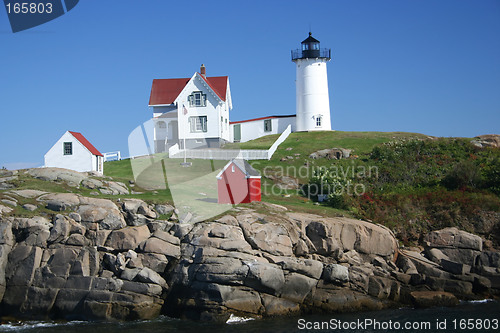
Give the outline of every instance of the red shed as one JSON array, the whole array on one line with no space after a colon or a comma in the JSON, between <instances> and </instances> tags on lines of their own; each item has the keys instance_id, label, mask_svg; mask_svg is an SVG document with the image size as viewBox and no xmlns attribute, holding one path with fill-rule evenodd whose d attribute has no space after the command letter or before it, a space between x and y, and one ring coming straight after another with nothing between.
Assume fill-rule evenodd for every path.
<instances>
[{"instance_id":1,"label":"red shed","mask_svg":"<svg viewBox=\"0 0 500 333\"><path fill-rule=\"evenodd\" d=\"M228 203L232 204L247 203L255 201L261 201L261 178L260 173L256 170L244 159L233 159L227 164L217 176L218 188L218 203Z\"/></svg>"}]
</instances>

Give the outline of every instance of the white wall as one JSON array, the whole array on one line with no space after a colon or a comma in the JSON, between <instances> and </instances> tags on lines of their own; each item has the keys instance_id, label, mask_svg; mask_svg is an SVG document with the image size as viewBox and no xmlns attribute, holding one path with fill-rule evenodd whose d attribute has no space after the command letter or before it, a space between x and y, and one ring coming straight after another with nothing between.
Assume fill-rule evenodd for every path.
<instances>
[{"instance_id":1,"label":"white wall","mask_svg":"<svg viewBox=\"0 0 500 333\"><path fill-rule=\"evenodd\" d=\"M330 109L329 100L326 59L311 59L299 59L295 60L296 64L296 99L297 131L331 130ZM322 118L321 127L316 127L316 118L320 114Z\"/></svg>"},{"instance_id":2,"label":"white wall","mask_svg":"<svg viewBox=\"0 0 500 333\"><path fill-rule=\"evenodd\" d=\"M80 172L95 171L97 166L96 157L75 138L67 131L44 156L45 163L45 167L55 167L69 169ZM64 142L72 142L73 151L72 155L64 155Z\"/></svg>"},{"instance_id":3,"label":"white wall","mask_svg":"<svg viewBox=\"0 0 500 333\"><path fill-rule=\"evenodd\" d=\"M195 74L194 79L189 82L176 100L178 104L179 130L179 137L189 139L199 139L220 137L221 130L220 127L220 100L205 83L202 78L196 76L200 74ZM189 117L207 116L207 132L191 132L190 129ZM206 107L189 107L188 96L194 91L200 91L207 95ZM187 108L188 112L185 116L183 110L183 105Z\"/></svg>"},{"instance_id":4,"label":"white wall","mask_svg":"<svg viewBox=\"0 0 500 333\"><path fill-rule=\"evenodd\" d=\"M172 111L176 112L178 118L178 136L181 140L184 138L189 139L221 138L227 141L231 140L231 132L229 115L232 104L229 83L227 83L226 94L226 101L222 101L200 76L201 75L196 72L176 99L177 106L158 106L153 107L153 117L159 117L165 113ZM169 129L168 123L177 119L173 118L157 118L155 121L154 140L176 140ZM207 116L207 132L191 132L190 128L189 117ZM207 95L206 107L189 107L188 97L194 91L200 91ZM160 121L165 121L167 125L166 131L160 129L156 124ZM184 115L183 105L188 111L187 115Z\"/></svg>"},{"instance_id":5,"label":"white wall","mask_svg":"<svg viewBox=\"0 0 500 333\"><path fill-rule=\"evenodd\" d=\"M296 130L295 129L295 121L296 117L285 117L281 118L270 118L271 122L271 131L264 131L264 119L239 123L241 127L241 138L240 142L245 142L251 140L256 139L263 136L274 134L280 134L286 129L288 125L292 125L292 131ZM231 141L234 141L234 126L239 124L231 124L231 128L230 132L231 136Z\"/></svg>"}]
</instances>

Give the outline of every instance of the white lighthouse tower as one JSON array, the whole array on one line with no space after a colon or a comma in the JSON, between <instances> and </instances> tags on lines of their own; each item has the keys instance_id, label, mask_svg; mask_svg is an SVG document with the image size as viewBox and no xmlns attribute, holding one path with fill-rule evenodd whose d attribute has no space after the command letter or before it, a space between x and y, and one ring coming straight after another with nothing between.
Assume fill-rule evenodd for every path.
<instances>
[{"instance_id":1,"label":"white lighthouse tower","mask_svg":"<svg viewBox=\"0 0 500 333\"><path fill-rule=\"evenodd\" d=\"M331 49L320 49L320 43L317 39L313 38L311 32L309 32L309 37L301 42L301 49L292 50L292 61L296 63L296 131L300 131L331 130L330 112L328 88L327 69L326 63L331 59Z\"/></svg>"}]
</instances>

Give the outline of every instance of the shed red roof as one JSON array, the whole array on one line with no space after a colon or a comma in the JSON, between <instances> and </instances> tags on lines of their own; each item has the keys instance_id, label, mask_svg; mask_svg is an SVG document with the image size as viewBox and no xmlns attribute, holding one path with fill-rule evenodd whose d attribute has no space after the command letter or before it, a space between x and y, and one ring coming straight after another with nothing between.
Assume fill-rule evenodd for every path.
<instances>
[{"instance_id":1,"label":"shed red roof","mask_svg":"<svg viewBox=\"0 0 500 333\"><path fill-rule=\"evenodd\" d=\"M94 155L100 156L104 156L80 133L79 132L75 132L69 131L70 135L71 134L83 145Z\"/></svg>"},{"instance_id":2,"label":"shed red roof","mask_svg":"<svg viewBox=\"0 0 500 333\"><path fill-rule=\"evenodd\" d=\"M152 85L149 103L149 105L165 105L172 104L185 86L189 82L190 78L180 78L176 79L154 79ZM205 81L221 100L225 101L226 99L227 84L228 78L227 76L215 77L205 77L201 75L199 76Z\"/></svg>"}]
</instances>

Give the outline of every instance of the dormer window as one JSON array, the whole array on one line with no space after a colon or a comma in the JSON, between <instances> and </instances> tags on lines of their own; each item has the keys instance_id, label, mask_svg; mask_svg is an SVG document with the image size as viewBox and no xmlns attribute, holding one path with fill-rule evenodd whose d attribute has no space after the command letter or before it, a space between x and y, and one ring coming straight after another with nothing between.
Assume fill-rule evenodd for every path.
<instances>
[{"instance_id":1,"label":"dormer window","mask_svg":"<svg viewBox=\"0 0 500 333\"><path fill-rule=\"evenodd\" d=\"M206 94L204 94L200 91L195 91L197 92L194 92L190 95L188 97L189 106L192 107L205 107L206 105Z\"/></svg>"}]
</instances>

